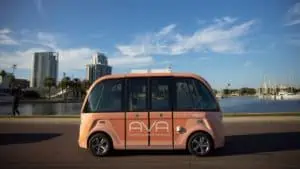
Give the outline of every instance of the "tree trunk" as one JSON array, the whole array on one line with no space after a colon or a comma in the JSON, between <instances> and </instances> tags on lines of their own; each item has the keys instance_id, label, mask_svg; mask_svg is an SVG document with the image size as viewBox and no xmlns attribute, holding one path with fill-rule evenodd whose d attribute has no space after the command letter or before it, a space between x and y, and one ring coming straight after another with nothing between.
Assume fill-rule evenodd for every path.
<instances>
[{"instance_id":1,"label":"tree trunk","mask_svg":"<svg viewBox=\"0 0 300 169\"><path fill-rule=\"evenodd\" d=\"M64 101L66 98L65 97L64 88L62 86L62 94Z\"/></svg>"},{"instance_id":2,"label":"tree trunk","mask_svg":"<svg viewBox=\"0 0 300 169\"><path fill-rule=\"evenodd\" d=\"M51 87L49 87L49 98L48 98L50 101L50 95Z\"/></svg>"}]
</instances>

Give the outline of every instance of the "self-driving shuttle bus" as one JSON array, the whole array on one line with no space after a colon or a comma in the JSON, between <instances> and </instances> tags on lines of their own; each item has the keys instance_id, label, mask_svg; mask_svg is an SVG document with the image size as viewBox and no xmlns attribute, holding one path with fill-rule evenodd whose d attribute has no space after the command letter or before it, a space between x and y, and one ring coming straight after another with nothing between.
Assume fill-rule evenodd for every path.
<instances>
[{"instance_id":1,"label":"self-driving shuttle bus","mask_svg":"<svg viewBox=\"0 0 300 169\"><path fill-rule=\"evenodd\" d=\"M192 154L200 156L204 156L212 152L213 150L224 146L224 136L221 110L217 101L208 82L201 77L197 75L189 73L175 73L169 72L159 73L147 72L145 73L132 73L120 75L109 75L99 78L93 83L88 91L81 110L81 119L78 143L81 148L89 149L92 154L96 156L105 156L113 150L123 150L140 149L144 150L163 149L186 149Z\"/></svg>"}]
</instances>

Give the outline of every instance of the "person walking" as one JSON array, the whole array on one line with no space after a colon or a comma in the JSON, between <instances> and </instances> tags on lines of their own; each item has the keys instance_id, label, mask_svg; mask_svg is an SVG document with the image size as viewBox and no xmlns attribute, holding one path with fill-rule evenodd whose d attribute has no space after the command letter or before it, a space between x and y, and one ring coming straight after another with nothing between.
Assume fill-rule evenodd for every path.
<instances>
[{"instance_id":1,"label":"person walking","mask_svg":"<svg viewBox=\"0 0 300 169\"><path fill-rule=\"evenodd\" d=\"M18 109L20 98L20 91L19 90L21 89L17 88L14 92L13 103L12 107L13 105L13 116L20 115L20 113Z\"/></svg>"}]
</instances>

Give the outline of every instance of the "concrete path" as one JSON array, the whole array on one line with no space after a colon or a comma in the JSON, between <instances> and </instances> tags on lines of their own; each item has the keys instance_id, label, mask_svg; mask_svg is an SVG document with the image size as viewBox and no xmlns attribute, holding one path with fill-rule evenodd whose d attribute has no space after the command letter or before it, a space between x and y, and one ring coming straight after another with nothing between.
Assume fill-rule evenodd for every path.
<instances>
[{"instance_id":1,"label":"concrete path","mask_svg":"<svg viewBox=\"0 0 300 169\"><path fill-rule=\"evenodd\" d=\"M0 118L0 123L40 123L67 124L79 124L80 122L80 117L78 116L67 116L63 118L57 117L46 117L44 118L39 116L39 117L30 118L30 116L28 117L9 117L8 116ZM237 122L254 122L252 123L259 122L282 122L299 121L300 123L300 116L234 116L230 117L224 117L223 120L224 122L228 122L232 123Z\"/></svg>"},{"instance_id":2,"label":"concrete path","mask_svg":"<svg viewBox=\"0 0 300 169\"><path fill-rule=\"evenodd\" d=\"M164 169L169 168L176 169L191 168L196 169L203 168L207 169L212 168L218 169L223 168L233 169L234 168L247 168L264 169L268 168L277 169L282 168L297 169L300 165L300 122L298 117L294 117L283 118L279 117L265 118L259 117L251 118L247 117L239 118L234 117L232 118L224 118L225 124L227 144L225 148L218 151L210 157L200 158L192 156L183 151L117 151L110 157L100 158L96 158L86 151L78 148L77 141L79 125L79 118L62 119L56 118L44 118L0 119L0 168L6 169L10 168L21 169L31 168L41 169L66 168L75 169L108 168L113 169L117 168L144 169Z\"/></svg>"}]
</instances>

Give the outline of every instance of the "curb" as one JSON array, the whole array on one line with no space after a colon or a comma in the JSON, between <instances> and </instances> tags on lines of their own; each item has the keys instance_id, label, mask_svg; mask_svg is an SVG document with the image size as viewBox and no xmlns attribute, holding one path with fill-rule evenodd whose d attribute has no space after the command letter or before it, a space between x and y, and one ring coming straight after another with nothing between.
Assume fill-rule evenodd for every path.
<instances>
[{"instance_id":1,"label":"curb","mask_svg":"<svg viewBox=\"0 0 300 169\"><path fill-rule=\"evenodd\" d=\"M300 116L300 112L291 112L287 113L281 112L277 112L279 113L223 113L223 117L244 117L251 116L249 117L253 116L251 117L260 116Z\"/></svg>"},{"instance_id":2,"label":"curb","mask_svg":"<svg viewBox=\"0 0 300 169\"><path fill-rule=\"evenodd\" d=\"M250 117L273 116L300 116L300 112L290 113L285 113L281 112L279 113L223 113L223 117ZM20 118L20 119L25 118L80 118L80 115L32 115L34 116L26 115L20 115L22 116L17 116L12 118ZM11 118L13 117L9 115L0 115L0 119L7 118Z\"/></svg>"}]
</instances>

